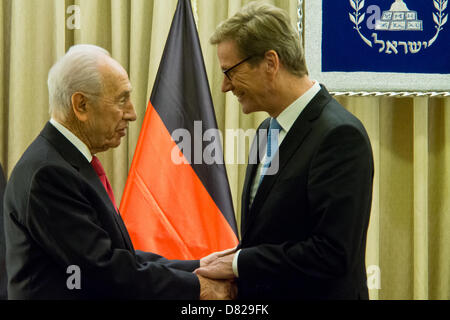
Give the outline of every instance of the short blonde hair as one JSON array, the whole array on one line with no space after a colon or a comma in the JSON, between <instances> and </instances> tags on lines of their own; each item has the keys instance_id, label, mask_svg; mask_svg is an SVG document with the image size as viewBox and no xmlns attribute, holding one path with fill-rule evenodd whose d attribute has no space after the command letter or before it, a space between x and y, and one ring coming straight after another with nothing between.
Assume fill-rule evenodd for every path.
<instances>
[{"instance_id":1,"label":"short blonde hair","mask_svg":"<svg viewBox=\"0 0 450 320\"><path fill-rule=\"evenodd\" d=\"M233 40L236 42L240 55L244 58L251 56L257 56L262 57L254 63L259 62L262 58L265 52L272 50L276 51L284 67L291 73L300 77L308 75L303 48L300 42L299 34L292 24L287 12L279 8L272 5L260 2L251 2L233 16L219 24L210 39L210 43L214 45L224 41Z\"/></svg>"}]
</instances>

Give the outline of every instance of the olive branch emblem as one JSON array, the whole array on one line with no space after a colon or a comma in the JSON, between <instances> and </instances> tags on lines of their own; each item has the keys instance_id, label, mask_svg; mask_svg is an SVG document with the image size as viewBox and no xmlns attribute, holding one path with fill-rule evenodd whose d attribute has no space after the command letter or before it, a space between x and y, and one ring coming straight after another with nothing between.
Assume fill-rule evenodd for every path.
<instances>
[{"instance_id":1,"label":"olive branch emblem","mask_svg":"<svg viewBox=\"0 0 450 320\"><path fill-rule=\"evenodd\" d=\"M350 4L353 9L355 10L352 15L349 11L349 17L355 26L353 27L358 33L365 43L371 47L372 47L372 42L365 37L360 31L361 28L360 25L364 20L365 16L365 13L360 14L360 11L363 9L365 1L363 0L350 0Z\"/></svg>"},{"instance_id":2,"label":"olive branch emblem","mask_svg":"<svg viewBox=\"0 0 450 320\"><path fill-rule=\"evenodd\" d=\"M446 9L448 4L448 0L434 0L434 5L438 12L437 13L433 13L433 19L436 24L435 29L436 27L437 31L434 37L429 41L428 46L428 47L432 45L436 40L437 39L440 32L440 31L444 29L442 28L447 22L448 18L448 14L443 14Z\"/></svg>"},{"instance_id":3,"label":"olive branch emblem","mask_svg":"<svg viewBox=\"0 0 450 320\"><path fill-rule=\"evenodd\" d=\"M372 34L375 44L381 44L382 48L378 51L382 52L386 47L386 53L391 54L393 49L393 53L397 54L397 47L401 45L405 47L405 54L408 53L408 45L411 53L417 53L423 47L424 49L431 46L437 39L440 33L444 29L443 27L448 21L448 15L445 11L448 6L448 0L432 0L435 8L438 12L433 12L433 19L436 25L435 27L437 31L432 39L428 41L407 42L405 41L390 41L378 40L376 32ZM353 29L355 29L361 38L368 46L372 47L372 42L365 37L361 32L361 25L364 21L365 17L363 10L365 4L365 0L349 0L350 4L354 11L349 13L350 21L354 24Z\"/></svg>"}]
</instances>

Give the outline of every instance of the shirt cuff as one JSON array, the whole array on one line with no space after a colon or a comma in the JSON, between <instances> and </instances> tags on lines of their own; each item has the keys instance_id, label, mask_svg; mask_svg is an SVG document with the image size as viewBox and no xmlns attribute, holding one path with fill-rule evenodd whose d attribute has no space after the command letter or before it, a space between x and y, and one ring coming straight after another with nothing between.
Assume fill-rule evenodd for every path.
<instances>
[{"instance_id":1,"label":"shirt cuff","mask_svg":"<svg viewBox=\"0 0 450 320\"><path fill-rule=\"evenodd\" d=\"M237 278L239 277L238 270L238 257L241 250L239 250L235 253L232 264L232 269L234 274Z\"/></svg>"}]
</instances>

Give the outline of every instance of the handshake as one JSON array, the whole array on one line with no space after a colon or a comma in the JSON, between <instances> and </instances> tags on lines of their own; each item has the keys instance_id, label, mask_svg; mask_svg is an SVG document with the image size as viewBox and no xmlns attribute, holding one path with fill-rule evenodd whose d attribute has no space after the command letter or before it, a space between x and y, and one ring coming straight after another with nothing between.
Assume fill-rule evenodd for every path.
<instances>
[{"instance_id":1,"label":"handshake","mask_svg":"<svg viewBox=\"0 0 450 320\"><path fill-rule=\"evenodd\" d=\"M200 284L200 300L228 300L235 299L237 295L237 286L235 282L235 276L232 267L233 258L235 257L236 247L219 252L213 253L201 259L200 260L200 267L193 272L198 276Z\"/></svg>"}]
</instances>

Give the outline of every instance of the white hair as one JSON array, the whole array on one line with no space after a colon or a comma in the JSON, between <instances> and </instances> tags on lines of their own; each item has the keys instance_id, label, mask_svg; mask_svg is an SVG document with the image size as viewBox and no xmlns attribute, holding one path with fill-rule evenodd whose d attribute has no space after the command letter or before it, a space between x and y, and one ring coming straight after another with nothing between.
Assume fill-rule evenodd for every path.
<instances>
[{"instance_id":1,"label":"white hair","mask_svg":"<svg viewBox=\"0 0 450 320\"><path fill-rule=\"evenodd\" d=\"M101 72L98 67L100 58L111 55L108 51L100 47L94 45L80 44L71 47L66 54L57 61L50 70L48 76L49 104L49 109L50 115L57 115L66 120L72 107L72 96L75 92L79 92L96 97L100 95L103 89Z\"/></svg>"}]
</instances>

